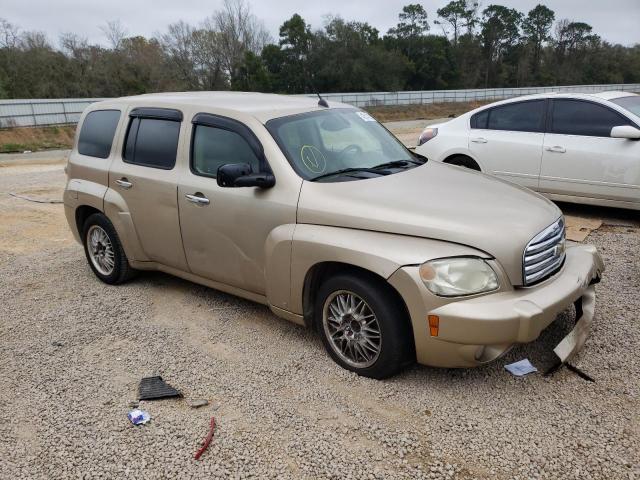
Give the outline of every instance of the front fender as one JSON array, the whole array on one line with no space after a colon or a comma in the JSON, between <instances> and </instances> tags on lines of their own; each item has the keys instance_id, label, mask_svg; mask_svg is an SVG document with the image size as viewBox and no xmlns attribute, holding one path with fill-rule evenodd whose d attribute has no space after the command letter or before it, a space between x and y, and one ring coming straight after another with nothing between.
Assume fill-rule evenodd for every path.
<instances>
[{"instance_id":1,"label":"front fender","mask_svg":"<svg viewBox=\"0 0 640 480\"><path fill-rule=\"evenodd\" d=\"M307 273L316 265L325 262L337 262L360 267L387 279L402 266L420 264L431 259L453 256L474 256L489 258L488 254L467 246L436 240L372 231L307 224L297 224L294 231L291 249L290 298L288 310L298 314L303 314L303 287Z\"/></svg>"}]
</instances>

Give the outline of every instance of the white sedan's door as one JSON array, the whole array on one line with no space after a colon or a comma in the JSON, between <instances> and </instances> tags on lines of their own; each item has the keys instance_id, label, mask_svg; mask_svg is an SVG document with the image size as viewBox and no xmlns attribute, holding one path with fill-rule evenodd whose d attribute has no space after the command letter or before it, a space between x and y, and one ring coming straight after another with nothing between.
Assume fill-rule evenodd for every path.
<instances>
[{"instance_id":1,"label":"white sedan's door","mask_svg":"<svg viewBox=\"0 0 640 480\"><path fill-rule=\"evenodd\" d=\"M611 138L610 133L613 126L630 124L631 122L619 113L603 105L583 100L557 99L553 101L548 132L545 136L540 183L540 190L551 194L566 195L630 202L640 202L640 142L626 139Z\"/></svg>"},{"instance_id":2,"label":"white sedan's door","mask_svg":"<svg viewBox=\"0 0 640 480\"><path fill-rule=\"evenodd\" d=\"M482 111L472 116L469 140L469 149L473 156L477 159L484 171L532 189L537 189L538 185L544 136L544 126L545 100L534 100L506 104Z\"/></svg>"}]
</instances>

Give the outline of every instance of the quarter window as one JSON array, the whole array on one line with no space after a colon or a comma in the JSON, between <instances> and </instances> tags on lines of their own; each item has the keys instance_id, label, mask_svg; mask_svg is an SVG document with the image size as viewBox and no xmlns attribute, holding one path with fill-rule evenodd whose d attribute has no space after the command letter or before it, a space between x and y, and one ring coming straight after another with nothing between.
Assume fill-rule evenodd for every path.
<instances>
[{"instance_id":1,"label":"quarter window","mask_svg":"<svg viewBox=\"0 0 640 480\"><path fill-rule=\"evenodd\" d=\"M252 166L254 172L260 171L260 162L253 150L244 138L237 133L226 129L202 125L194 125L195 130L193 135L192 148L192 169L195 173L207 176L215 177L220 166L233 163L246 163Z\"/></svg>"},{"instance_id":2,"label":"quarter window","mask_svg":"<svg viewBox=\"0 0 640 480\"><path fill-rule=\"evenodd\" d=\"M621 115L608 108L598 104L586 101L580 101L565 99L553 100L553 108L550 132L558 134L579 135L586 136L609 137L614 126L629 125L629 121Z\"/></svg>"},{"instance_id":3,"label":"quarter window","mask_svg":"<svg viewBox=\"0 0 640 480\"><path fill-rule=\"evenodd\" d=\"M175 166L180 126L180 121L154 118L134 117L130 123L124 153L124 162L150 167L170 170Z\"/></svg>"},{"instance_id":4,"label":"quarter window","mask_svg":"<svg viewBox=\"0 0 640 480\"><path fill-rule=\"evenodd\" d=\"M542 132L545 107L545 100L537 100L524 102L509 104L490 109L488 119L487 128L494 130L503 130L527 132Z\"/></svg>"},{"instance_id":5,"label":"quarter window","mask_svg":"<svg viewBox=\"0 0 640 480\"><path fill-rule=\"evenodd\" d=\"M482 129L487 129L487 124L489 111L488 109L477 113L472 116L471 121L471 128Z\"/></svg>"},{"instance_id":6,"label":"quarter window","mask_svg":"<svg viewBox=\"0 0 640 480\"><path fill-rule=\"evenodd\" d=\"M97 110L87 114L83 122L80 132L78 143L78 153L89 156L100 158L107 158L110 153L114 136L119 120L121 111L117 110Z\"/></svg>"}]
</instances>

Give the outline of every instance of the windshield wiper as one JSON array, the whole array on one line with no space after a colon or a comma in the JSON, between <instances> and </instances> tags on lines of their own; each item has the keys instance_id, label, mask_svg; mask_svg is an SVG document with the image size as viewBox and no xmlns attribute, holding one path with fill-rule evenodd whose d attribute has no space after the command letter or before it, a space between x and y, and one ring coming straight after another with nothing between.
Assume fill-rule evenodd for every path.
<instances>
[{"instance_id":1,"label":"windshield wiper","mask_svg":"<svg viewBox=\"0 0 640 480\"><path fill-rule=\"evenodd\" d=\"M416 160L395 160L397 161L392 161L380 164L371 168L378 170L380 169L391 168L407 167L409 164L418 165L422 165L423 163Z\"/></svg>"},{"instance_id":2,"label":"windshield wiper","mask_svg":"<svg viewBox=\"0 0 640 480\"><path fill-rule=\"evenodd\" d=\"M355 168L349 168L341 169L331 172L326 173L309 179L309 181L314 181L331 176L354 172L363 172L374 173L380 175L385 175L389 174L380 170L376 167L372 168L364 167L357 167Z\"/></svg>"}]
</instances>

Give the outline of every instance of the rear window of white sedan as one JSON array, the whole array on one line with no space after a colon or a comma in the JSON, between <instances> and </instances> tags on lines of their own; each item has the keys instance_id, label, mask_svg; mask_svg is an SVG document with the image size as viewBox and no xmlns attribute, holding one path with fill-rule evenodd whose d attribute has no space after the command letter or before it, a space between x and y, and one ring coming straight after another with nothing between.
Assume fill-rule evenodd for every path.
<instances>
[{"instance_id":1,"label":"rear window of white sedan","mask_svg":"<svg viewBox=\"0 0 640 480\"><path fill-rule=\"evenodd\" d=\"M474 128L496 130L530 132L540 132L544 131L544 124L545 104L545 100L534 100L507 104L481 111L474 115L471 120L471 127Z\"/></svg>"}]
</instances>

